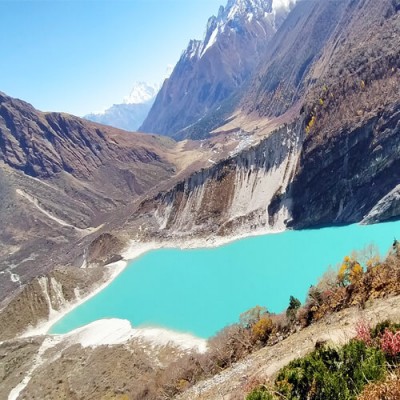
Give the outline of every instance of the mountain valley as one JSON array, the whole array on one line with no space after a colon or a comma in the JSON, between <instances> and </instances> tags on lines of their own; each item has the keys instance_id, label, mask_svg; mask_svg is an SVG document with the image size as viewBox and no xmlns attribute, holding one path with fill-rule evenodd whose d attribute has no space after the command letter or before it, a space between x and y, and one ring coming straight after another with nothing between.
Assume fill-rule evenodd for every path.
<instances>
[{"instance_id":1,"label":"mountain valley","mask_svg":"<svg viewBox=\"0 0 400 400\"><path fill-rule=\"evenodd\" d=\"M392 0L288 1L288 7L277 7L275 0L231 0L209 19L203 41L191 41L153 101L139 132L127 132L132 125L121 125L122 130L66 114L41 112L27 103L0 92L0 306L0 397L10 395L7 399L38 398L162 398L147 389L149 380L170 382L164 371L191 350L174 342L157 346L152 340L139 339L84 346L81 337L30 336L58 316L97 291L115 277L131 257L130 249L139 249L135 256L152 248L208 246L251 235L358 223L369 224L400 219L400 1ZM365 312L354 308L332 313L271 347L264 348L232 366L224 365L216 375L201 383L183 379L164 391L162 399L178 387L179 398L198 399L242 398L246 395L243 380L275 377L278 370L294 358L312 351L317 339L331 339L335 343L347 342L358 319L364 317L375 324L389 318L399 323L397 290L372 295ZM135 117L129 102L109 111L115 118ZM345 339L338 332L346 323ZM93 375L85 375L92 361ZM108 125L105 119L92 118ZM265 366L265 356L272 364Z\"/></svg>"}]
</instances>

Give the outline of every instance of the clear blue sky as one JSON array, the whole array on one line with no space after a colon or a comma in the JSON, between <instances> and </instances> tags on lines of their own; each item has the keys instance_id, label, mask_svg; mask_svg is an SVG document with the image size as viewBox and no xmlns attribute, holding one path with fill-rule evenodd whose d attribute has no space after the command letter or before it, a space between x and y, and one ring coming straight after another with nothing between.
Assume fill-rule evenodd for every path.
<instances>
[{"instance_id":1,"label":"clear blue sky","mask_svg":"<svg viewBox=\"0 0 400 400\"><path fill-rule=\"evenodd\" d=\"M35 0L28 1L12 0L0 0L0 91L27 101L43 111L61 111L82 115L122 101L123 97L129 94L132 84L136 81L157 82L161 80L169 64L175 65L190 39L202 39L208 18L218 12L219 5L225 5L226 0Z\"/></svg>"}]
</instances>

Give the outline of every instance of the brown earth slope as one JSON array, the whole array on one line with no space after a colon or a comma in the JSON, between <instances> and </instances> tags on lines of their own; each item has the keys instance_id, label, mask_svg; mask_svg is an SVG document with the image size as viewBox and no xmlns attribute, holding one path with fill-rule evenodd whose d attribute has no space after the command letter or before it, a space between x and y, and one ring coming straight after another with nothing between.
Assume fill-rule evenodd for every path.
<instances>
[{"instance_id":1,"label":"brown earth slope","mask_svg":"<svg viewBox=\"0 0 400 400\"><path fill-rule=\"evenodd\" d=\"M119 209L145 193L154 186L171 178L179 169L169 160L171 151L175 150L175 143L168 139L151 135L133 134L92 123L70 115L54 113L42 113L23 101L0 94L0 300L31 278L52 268L56 258L62 256L67 246L74 246L82 237L94 233L104 221L104 215Z\"/></svg>"}]
</instances>

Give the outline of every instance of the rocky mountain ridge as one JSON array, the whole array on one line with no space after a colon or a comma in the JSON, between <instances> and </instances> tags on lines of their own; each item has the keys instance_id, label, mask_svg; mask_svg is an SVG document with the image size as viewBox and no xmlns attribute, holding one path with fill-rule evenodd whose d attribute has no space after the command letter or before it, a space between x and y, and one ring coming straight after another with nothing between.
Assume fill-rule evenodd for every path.
<instances>
[{"instance_id":1,"label":"rocky mountain ridge","mask_svg":"<svg viewBox=\"0 0 400 400\"><path fill-rule=\"evenodd\" d=\"M202 41L192 39L176 65L169 79L165 81L148 116L141 127L141 131L158 133L183 138L178 132L201 119L210 111L217 108L222 102L230 97L245 81L253 71L268 46L269 41L287 14L288 10L284 8L274 9L272 1L229 0L226 7L221 7L217 16L211 17L208 22L205 36Z\"/></svg>"}]
</instances>

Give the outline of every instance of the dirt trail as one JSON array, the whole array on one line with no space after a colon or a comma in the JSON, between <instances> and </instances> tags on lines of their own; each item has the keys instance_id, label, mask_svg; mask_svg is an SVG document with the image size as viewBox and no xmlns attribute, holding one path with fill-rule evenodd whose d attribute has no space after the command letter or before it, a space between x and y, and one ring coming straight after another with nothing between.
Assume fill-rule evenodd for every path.
<instances>
[{"instance_id":1,"label":"dirt trail","mask_svg":"<svg viewBox=\"0 0 400 400\"><path fill-rule=\"evenodd\" d=\"M374 325L378 322L387 319L400 322L400 295L387 299L380 299L369 302L364 310L357 308L350 308L331 315L307 328L293 335L274 346L264 348L252 354L232 367L209 379L198 383L176 399L199 400L219 400L242 399L246 392L245 387L251 378L260 379L273 379L274 375L284 366L294 359L303 356L313 350L317 341L325 340L334 344L343 344L355 336L355 324L361 319L367 321L370 325Z\"/></svg>"}]
</instances>

